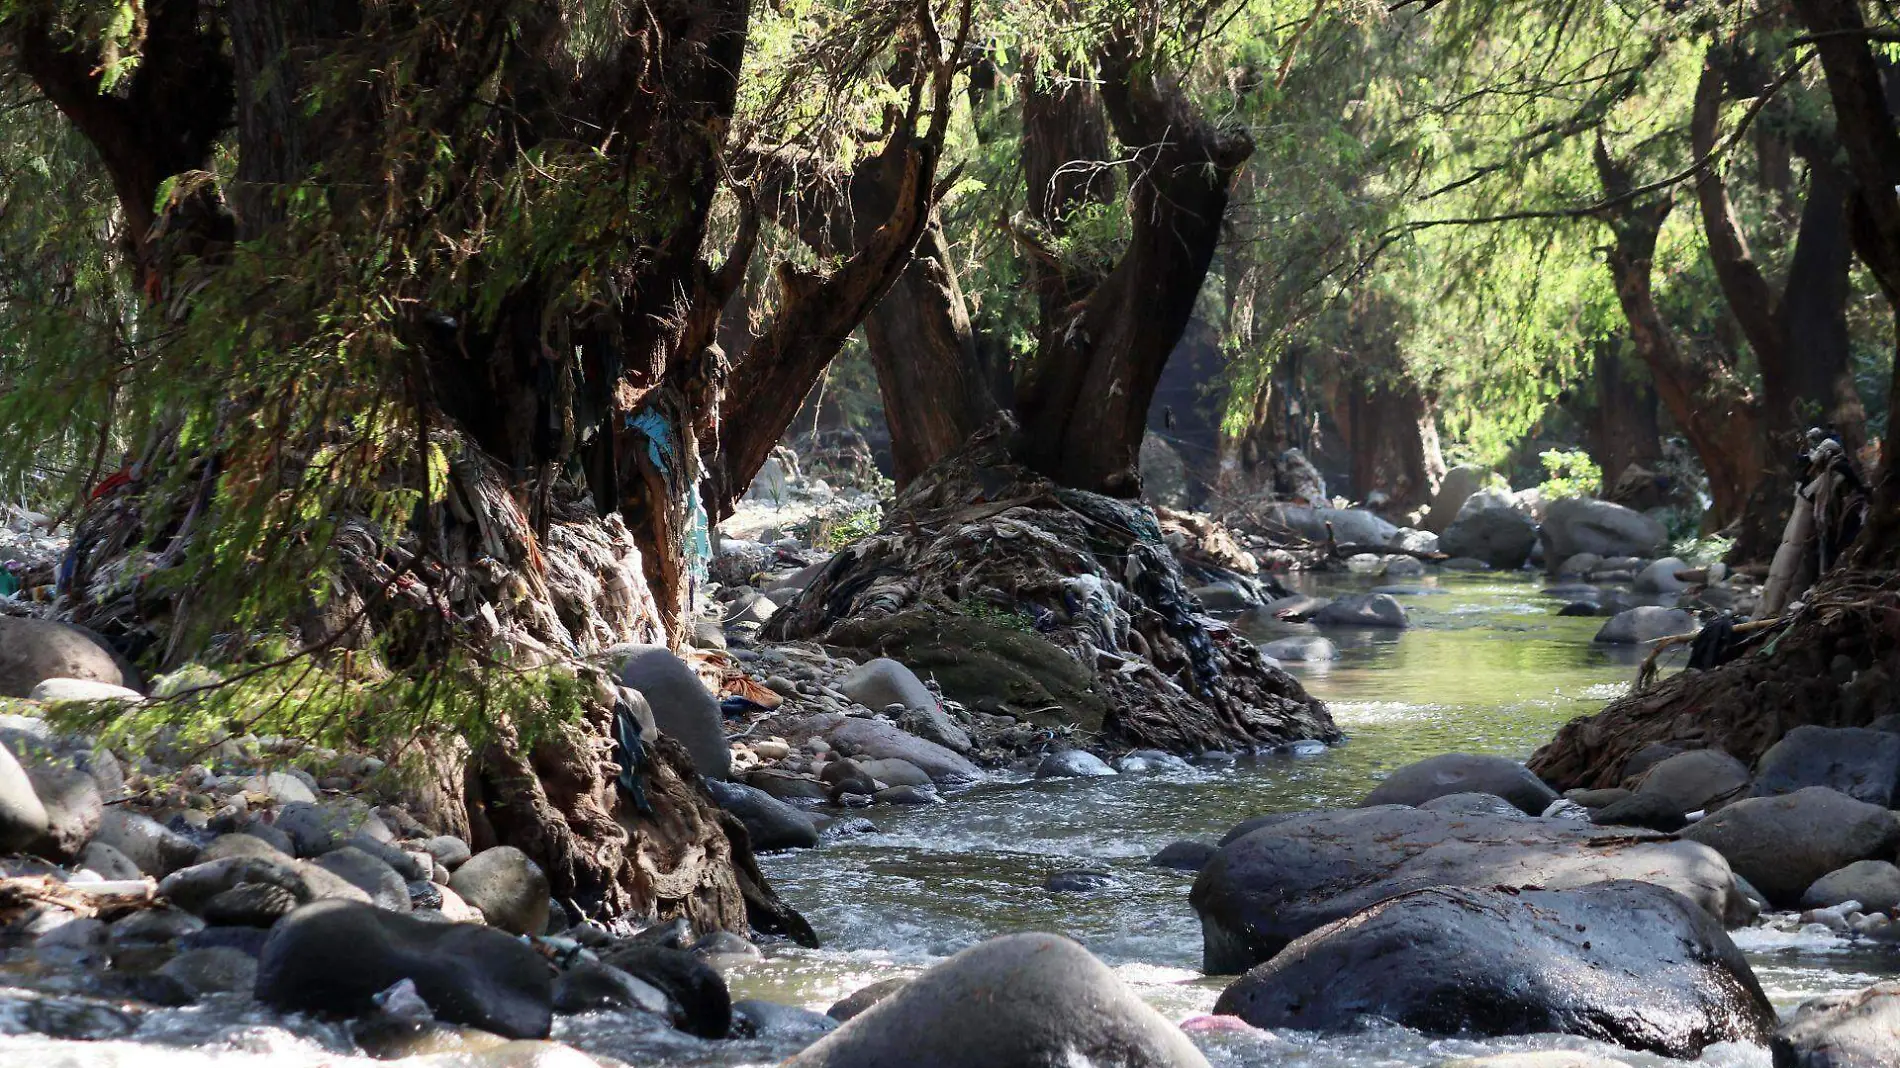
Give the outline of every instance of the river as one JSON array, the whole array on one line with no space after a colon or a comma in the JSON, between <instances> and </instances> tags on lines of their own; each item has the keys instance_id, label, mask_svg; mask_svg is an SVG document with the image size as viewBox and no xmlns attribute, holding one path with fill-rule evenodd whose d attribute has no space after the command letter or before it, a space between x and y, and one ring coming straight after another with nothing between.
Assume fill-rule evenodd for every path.
<instances>
[{"instance_id":1,"label":"river","mask_svg":"<svg viewBox=\"0 0 1900 1068\"><path fill-rule=\"evenodd\" d=\"M1166 1015L1178 1020L1208 1011L1226 980L1201 976L1199 925L1187 901L1192 875L1148 867L1145 860L1169 841L1190 837L1216 839L1232 824L1256 814L1352 804L1391 768L1437 753L1462 750L1525 757L1565 720L1596 709L1623 689L1636 670L1634 653L1591 644L1600 619L1559 617L1528 576L1445 575L1418 579L1402 593L1414 626L1400 631L1327 631L1342 653L1331 663L1288 665L1330 708L1349 741L1331 749L1097 780L998 780L962 791L944 806L870 809L877 831L762 859L780 895L805 914L827 944L817 951L786 947L729 975L735 998L755 997L822 1010L838 998L883 977L911 974L986 937L1024 929L1059 932L1082 942ZM0 1037L0 1064L82 1068L208 1063L208 1048L234 1050L217 1061L249 1065L306 1063L335 1037L304 1025L288 1036L263 1014L210 1005L151 1013L130 1041L97 1046ZM1682 1063L1553 1035L1485 1042L1432 1039L1396 1028L1351 1035L1217 1034L1195 1036L1216 1065L1316 1068L1427 1068L1461 1056L1529 1049L1589 1050L1641 1068ZM1775 1004L1784 1011L1818 993L1860 988L1900 969L1900 951L1756 928L1735 933ZM730 1066L773 1063L797 1047L793 1042L708 1042L617 1027L613 1017L587 1016L558 1021L556 1037L587 1051L635 1064ZM1112 886L1088 893L1054 893L1041 887L1048 874L1073 868L1108 872ZM1712 1068L1767 1068L1765 1049L1718 1045L1697 1062ZM1302 576L1303 592L1329 594L1376 584L1353 576ZM1262 640L1313 629L1241 618L1233 625ZM138 1050L182 1041L198 1048L141 1057ZM0 1032L14 1029L0 988Z\"/></svg>"}]
</instances>

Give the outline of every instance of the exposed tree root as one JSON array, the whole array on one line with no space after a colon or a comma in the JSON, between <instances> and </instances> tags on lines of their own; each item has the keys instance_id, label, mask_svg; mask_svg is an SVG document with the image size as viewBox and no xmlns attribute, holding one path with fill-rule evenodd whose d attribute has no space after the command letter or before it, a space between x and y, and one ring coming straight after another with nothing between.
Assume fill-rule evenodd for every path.
<instances>
[{"instance_id":1,"label":"exposed tree root","mask_svg":"<svg viewBox=\"0 0 1900 1068\"><path fill-rule=\"evenodd\" d=\"M1894 682L1900 678L1900 576L1845 570L1816 585L1781 630L1761 638L1752 653L1708 671L1684 671L1648 689L1635 690L1594 715L1569 721L1530 761L1530 768L1559 789L1618 785L1626 758L1651 742L1722 749L1749 763L1795 726L1863 726L1900 708Z\"/></svg>"},{"instance_id":2,"label":"exposed tree root","mask_svg":"<svg viewBox=\"0 0 1900 1068\"><path fill-rule=\"evenodd\" d=\"M1251 642L1198 612L1152 512L1137 504L1062 488L1012 462L1005 443L1010 429L1001 423L974 438L964 451L918 476L895 502L881 531L840 553L798 600L773 617L768 633L781 640L814 639L858 655L890 655L939 680L948 695L976 708L1096 732L1104 742L1190 751L1340 737L1329 715L1292 677L1268 664Z\"/></svg>"}]
</instances>

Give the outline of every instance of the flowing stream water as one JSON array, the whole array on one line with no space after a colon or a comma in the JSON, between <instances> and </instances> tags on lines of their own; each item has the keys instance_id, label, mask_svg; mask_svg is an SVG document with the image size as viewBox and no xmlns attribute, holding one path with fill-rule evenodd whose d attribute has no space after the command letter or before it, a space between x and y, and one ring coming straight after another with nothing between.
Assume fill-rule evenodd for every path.
<instances>
[{"instance_id":1,"label":"flowing stream water","mask_svg":"<svg viewBox=\"0 0 1900 1068\"><path fill-rule=\"evenodd\" d=\"M1390 769L1443 751L1488 752L1522 759L1574 715L1591 712L1622 691L1634 673L1638 653L1591 644L1600 619L1559 617L1529 577L1445 575L1401 588L1414 626L1404 631L1326 631L1342 653L1331 663L1288 665L1311 690L1329 702L1347 744L1314 752L1096 780L996 780L958 793L945 806L870 809L877 831L761 860L781 895L806 915L826 943L819 951L785 947L728 975L736 998L760 998L822 1011L835 1000L880 978L910 974L992 935L1025 930L1057 931L1084 944L1166 1015L1178 1021L1207 1011L1228 979L1201 976L1199 924L1187 902L1192 875L1149 867L1146 858L1176 838L1218 839L1234 822L1262 813L1351 805ZM284 1023L255 1008L210 1005L149 1013L126 1041L88 1044L0 1036L0 1065L151 1068L164 1063L270 1065L335 1062L338 1036L301 1020ZM1640 1068L1682 1063L1554 1035L1481 1041L1439 1039L1388 1027L1349 1035L1250 1032L1195 1035L1215 1065L1317 1068L1429 1068L1463 1056L1532 1049L1588 1050ZM1757 928L1734 933L1773 1001L1784 1013L1809 996L1862 987L1900 970L1900 950ZM589 1015L557 1022L557 1039L630 1064L729 1065L773 1064L800 1044L792 1041L711 1042L628 1027L611 1016ZM1112 886L1083 894L1043 890L1048 874L1078 868L1110 873ZM1712 1068L1767 1068L1766 1050L1732 1045L1710 1048L1699 1063ZM1351 576L1304 577L1305 592L1334 593L1374 585ZM1261 640L1314 629L1242 618L1233 625ZM0 1034L18 1029L18 1008L10 1018L0 973Z\"/></svg>"}]
</instances>

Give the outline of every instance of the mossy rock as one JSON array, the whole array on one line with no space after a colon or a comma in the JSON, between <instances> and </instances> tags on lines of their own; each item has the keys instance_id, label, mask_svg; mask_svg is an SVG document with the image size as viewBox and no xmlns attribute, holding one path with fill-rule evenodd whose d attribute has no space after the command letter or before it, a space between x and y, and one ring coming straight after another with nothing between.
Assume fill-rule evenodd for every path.
<instances>
[{"instance_id":1,"label":"mossy rock","mask_svg":"<svg viewBox=\"0 0 1900 1068\"><path fill-rule=\"evenodd\" d=\"M1089 732L1101 731L1110 705L1095 688L1093 672L1065 650L1031 630L1015 628L945 608L916 607L888 616L841 621L824 636L823 643L835 652L861 659L884 656L900 661L921 677L937 679L945 696L979 711L1009 714L1044 727L1073 726Z\"/></svg>"}]
</instances>

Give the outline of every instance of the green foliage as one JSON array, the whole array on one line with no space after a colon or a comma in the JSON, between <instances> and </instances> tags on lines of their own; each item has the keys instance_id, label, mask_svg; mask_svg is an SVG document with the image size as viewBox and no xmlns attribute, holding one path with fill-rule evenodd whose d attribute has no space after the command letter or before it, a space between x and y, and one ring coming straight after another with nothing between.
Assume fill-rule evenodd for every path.
<instances>
[{"instance_id":1,"label":"green foliage","mask_svg":"<svg viewBox=\"0 0 1900 1068\"><path fill-rule=\"evenodd\" d=\"M806 534L806 538L814 548L829 552L839 551L877 532L883 522L883 508L877 504L840 515L830 516L815 520Z\"/></svg>"},{"instance_id":2,"label":"green foliage","mask_svg":"<svg viewBox=\"0 0 1900 1068\"><path fill-rule=\"evenodd\" d=\"M1538 488L1541 496L1547 500L1594 496L1600 492L1602 477L1601 469L1585 450L1552 450L1542 452L1539 458L1546 476Z\"/></svg>"}]
</instances>

